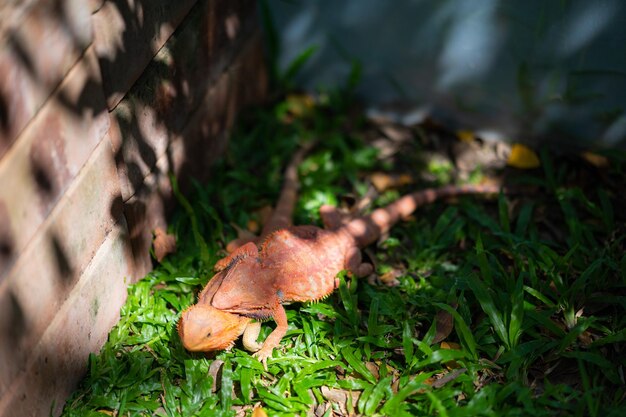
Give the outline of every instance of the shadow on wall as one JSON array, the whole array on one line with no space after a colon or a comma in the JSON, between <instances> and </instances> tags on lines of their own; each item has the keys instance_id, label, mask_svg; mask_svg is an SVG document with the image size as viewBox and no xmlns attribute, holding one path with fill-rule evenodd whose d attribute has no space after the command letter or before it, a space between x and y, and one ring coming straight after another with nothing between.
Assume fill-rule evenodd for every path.
<instances>
[{"instance_id":1,"label":"shadow on wall","mask_svg":"<svg viewBox=\"0 0 626 417\"><path fill-rule=\"evenodd\" d=\"M381 2L376 0L337 2L326 0L315 2L286 2L279 0L268 0L282 43L281 67L286 67L306 46L317 45L318 52L303 69L299 78L301 85L309 89L332 86L342 82L350 70L351 58L362 64L363 75L359 93L373 106L400 101L421 104L434 116L449 123L480 130L486 137L490 133L506 139L530 141L545 140L587 146L626 146L626 72L626 55L620 52L626 44L626 3L620 0L527 1L495 0L436 0Z\"/></svg>"},{"instance_id":2,"label":"shadow on wall","mask_svg":"<svg viewBox=\"0 0 626 417\"><path fill-rule=\"evenodd\" d=\"M37 4L36 16L23 25L37 26L32 31L6 21L0 24L0 88L0 282L0 346L0 410L20 410L23 402L50 401L51 397L33 398L44 393L59 394L55 384L66 385L65 379L43 377L66 375L71 381L84 370L86 350L99 343L93 340L89 321L98 317L98 309L79 323L57 323L65 329L53 339L60 351L40 346L59 310L77 285L106 236L129 233L134 256L150 262L148 252L154 227L164 226L164 215L173 204L168 174L176 171L184 188L192 178L206 180L209 164L220 154L237 108L261 96L265 86L258 65L247 68L244 60L260 62L253 3L185 0L180 2L114 0L85 2L69 0ZM21 389L17 380L35 368L36 377L28 383L30 398L15 397L17 408L6 408L7 392ZM102 305L111 294L104 291L94 294L96 305ZM106 337L106 324L99 323L101 335L95 329L93 338ZM141 275L150 265L139 265L134 272ZM77 178L93 180L94 184L77 183ZM19 4L13 17L22 17ZM81 320L79 313L69 318Z\"/></svg>"}]
</instances>

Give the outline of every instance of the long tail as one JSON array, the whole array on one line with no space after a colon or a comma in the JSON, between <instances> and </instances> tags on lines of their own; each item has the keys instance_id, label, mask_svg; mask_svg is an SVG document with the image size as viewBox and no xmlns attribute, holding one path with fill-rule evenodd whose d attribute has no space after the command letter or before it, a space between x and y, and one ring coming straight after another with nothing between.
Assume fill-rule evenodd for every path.
<instances>
[{"instance_id":1,"label":"long tail","mask_svg":"<svg viewBox=\"0 0 626 417\"><path fill-rule=\"evenodd\" d=\"M298 172L298 168L302 161L306 155L316 143L315 141L304 143L293 156L285 171L281 193L272 214L264 226L259 237L260 240L266 236L277 230L291 226L293 213L297 200L299 187Z\"/></svg>"},{"instance_id":2,"label":"long tail","mask_svg":"<svg viewBox=\"0 0 626 417\"><path fill-rule=\"evenodd\" d=\"M385 233L396 223L400 220L407 217L419 207L431 203L440 198L470 194L491 194L500 192L500 185L466 185L456 186L452 185L439 188L431 188L418 191L404 196L385 207L377 209L367 216L352 220L343 227L354 237L358 246L363 247L375 242L381 235Z\"/></svg>"}]
</instances>

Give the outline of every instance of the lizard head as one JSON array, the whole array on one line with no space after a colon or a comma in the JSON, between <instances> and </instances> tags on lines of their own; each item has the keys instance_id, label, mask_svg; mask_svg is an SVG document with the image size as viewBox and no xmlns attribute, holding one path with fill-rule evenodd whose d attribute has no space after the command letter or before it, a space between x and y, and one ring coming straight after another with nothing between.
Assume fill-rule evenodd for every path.
<instances>
[{"instance_id":1,"label":"lizard head","mask_svg":"<svg viewBox=\"0 0 626 417\"><path fill-rule=\"evenodd\" d=\"M183 345L188 351L207 351L222 350L231 348L236 340L243 332L251 319L237 314L228 313L207 305L194 305L183 312L180 320L178 324L178 332Z\"/></svg>"}]
</instances>

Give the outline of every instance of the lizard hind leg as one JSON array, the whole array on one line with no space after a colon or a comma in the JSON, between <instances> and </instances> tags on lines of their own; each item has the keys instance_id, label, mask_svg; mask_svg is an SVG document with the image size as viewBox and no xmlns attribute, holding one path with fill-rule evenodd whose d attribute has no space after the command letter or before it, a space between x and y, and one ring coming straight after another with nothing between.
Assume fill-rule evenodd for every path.
<instances>
[{"instance_id":1,"label":"lizard hind leg","mask_svg":"<svg viewBox=\"0 0 626 417\"><path fill-rule=\"evenodd\" d=\"M342 217L336 207L328 205L322 205L319 210L319 213L325 229L330 230L335 230L343 225Z\"/></svg>"},{"instance_id":2,"label":"lizard hind leg","mask_svg":"<svg viewBox=\"0 0 626 417\"><path fill-rule=\"evenodd\" d=\"M362 261L362 257L361 250L357 247L352 247L348 252L346 256L346 269L352 273L357 277L365 277L373 273L374 271L372 264L368 263Z\"/></svg>"},{"instance_id":3,"label":"lizard hind leg","mask_svg":"<svg viewBox=\"0 0 626 417\"><path fill-rule=\"evenodd\" d=\"M256 341L260 333L261 327L261 322L256 321L248 323L244 331L242 341L245 349L251 352L256 352L260 350L264 346Z\"/></svg>"}]
</instances>

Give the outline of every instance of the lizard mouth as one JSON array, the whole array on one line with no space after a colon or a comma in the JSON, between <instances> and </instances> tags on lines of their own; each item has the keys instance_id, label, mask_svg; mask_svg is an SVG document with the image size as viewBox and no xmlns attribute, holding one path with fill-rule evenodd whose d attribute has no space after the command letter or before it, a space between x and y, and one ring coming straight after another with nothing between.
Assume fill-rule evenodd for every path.
<instances>
[{"instance_id":1,"label":"lizard mouth","mask_svg":"<svg viewBox=\"0 0 626 417\"><path fill-rule=\"evenodd\" d=\"M237 338L241 335L250 319L246 317L222 311L209 306L201 305L195 305L184 311L178 324L178 332L182 343L186 350L195 352L204 351L225 350L232 346Z\"/></svg>"}]
</instances>

